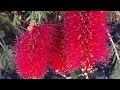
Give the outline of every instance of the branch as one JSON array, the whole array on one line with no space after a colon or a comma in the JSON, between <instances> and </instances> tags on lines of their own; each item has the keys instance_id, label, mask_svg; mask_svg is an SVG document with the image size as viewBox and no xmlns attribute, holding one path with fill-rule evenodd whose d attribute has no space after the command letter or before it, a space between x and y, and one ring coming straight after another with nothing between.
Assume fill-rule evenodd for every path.
<instances>
[{"instance_id":1,"label":"branch","mask_svg":"<svg viewBox=\"0 0 120 90\"><path fill-rule=\"evenodd\" d=\"M110 41L112 44L113 48L115 52L115 54L117 58L118 63L120 64L120 60L119 55L117 51L116 47L108 31L108 35L110 36Z\"/></svg>"}]
</instances>

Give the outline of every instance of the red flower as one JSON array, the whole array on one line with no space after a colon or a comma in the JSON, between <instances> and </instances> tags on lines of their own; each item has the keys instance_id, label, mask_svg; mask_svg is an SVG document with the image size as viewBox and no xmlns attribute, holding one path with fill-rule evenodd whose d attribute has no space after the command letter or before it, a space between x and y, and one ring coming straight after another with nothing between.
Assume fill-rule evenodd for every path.
<instances>
[{"instance_id":1,"label":"red flower","mask_svg":"<svg viewBox=\"0 0 120 90\"><path fill-rule=\"evenodd\" d=\"M37 26L37 25L34 27L33 28L30 32L26 33L22 36L20 37L18 42L16 44L16 49L15 47L16 53L16 54L14 58L14 60L18 68L18 72L24 77L22 78L43 78L46 72L47 68L47 66L49 58L49 44L51 41L51 36L50 36L53 30L53 28L51 24L48 24L46 23L41 26Z\"/></svg>"},{"instance_id":2,"label":"red flower","mask_svg":"<svg viewBox=\"0 0 120 90\"><path fill-rule=\"evenodd\" d=\"M53 36L53 44L51 45L52 47L52 57L50 67L52 67L53 71L57 74L61 74L62 75L71 73L73 70L77 70L81 65L79 57L80 57L80 53L81 49L79 47L79 43L80 42L76 41L77 37L78 34L79 36L80 31L76 31L79 27L81 17L79 12L68 12L63 15L64 19L64 24L61 26L57 25L55 30L52 36Z\"/></svg>"},{"instance_id":3,"label":"red flower","mask_svg":"<svg viewBox=\"0 0 120 90\"><path fill-rule=\"evenodd\" d=\"M53 35L52 33L52 38L53 40L51 44L51 59L50 66L55 73L58 74L62 74L65 72L63 71L64 65L64 55L63 51L64 47L63 49L64 45L63 41L64 39L64 35L62 29L63 29L63 25L61 24L56 24L54 31Z\"/></svg>"},{"instance_id":4,"label":"red flower","mask_svg":"<svg viewBox=\"0 0 120 90\"><path fill-rule=\"evenodd\" d=\"M107 40L108 42L109 37L107 33L109 32L108 30L109 28L107 24L107 20L108 14L106 11L88 11L90 12L86 12L86 15L89 17L86 17L87 21L88 21L87 26L87 32L85 29L86 35L85 33L86 40L84 37L84 39L86 42L86 46L88 49L87 48L85 55L86 53L86 57L87 59L83 67L88 71L91 69L89 68L95 68L95 65L104 65L104 64L109 62L110 55L110 51L109 50Z\"/></svg>"},{"instance_id":5,"label":"red flower","mask_svg":"<svg viewBox=\"0 0 120 90\"><path fill-rule=\"evenodd\" d=\"M107 36L108 31L107 20L107 12L105 11L80 11L71 11L63 13L64 22L61 26L61 24L49 24L45 23L41 26L36 26L28 33L27 33L20 37L20 40L17 42L15 61L18 67L18 72L25 78L43 78L46 72L47 68L47 66L51 67L56 74L67 74L71 73L81 67L82 68L86 70L84 71L89 71L94 68L98 65L108 63L109 55L109 50L107 46L107 41L109 38L108 34Z\"/></svg>"},{"instance_id":6,"label":"red flower","mask_svg":"<svg viewBox=\"0 0 120 90\"><path fill-rule=\"evenodd\" d=\"M84 42L82 42L82 39L79 39L81 34L84 32L82 32L83 28L82 26L81 28L81 21L83 21L83 20L82 16L81 16L79 11L71 11L64 13L64 27L65 39L64 52L66 56L66 61L65 63L68 68L69 71L67 71L65 72L71 73L75 70L76 70L80 67L82 63L84 58L81 53L82 53L86 52L82 50L86 49L84 47Z\"/></svg>"},{"instance_id":7,"label":"red flower","mask_svg":"<svg viewBox=\"0 0 120 90\"><path fill-rule=\"evenodd\" d=\"M89 71L93 68L95 68L96 64L99 65L103 64L108 62L109 56L109 50L107 46L107 41L109 38L108 34L107 36L108 28L109 28L107 25L107 12L105 11L89 11L81 12L77 11L73 12L72 11L64 13L64 32L66 33L65 38L66 39L65 44L65 51L67 59L66 60L66 65L70 70L71 72L78 69L80 67L81 67L86 70Z\"/></svg>"}]
</instances>

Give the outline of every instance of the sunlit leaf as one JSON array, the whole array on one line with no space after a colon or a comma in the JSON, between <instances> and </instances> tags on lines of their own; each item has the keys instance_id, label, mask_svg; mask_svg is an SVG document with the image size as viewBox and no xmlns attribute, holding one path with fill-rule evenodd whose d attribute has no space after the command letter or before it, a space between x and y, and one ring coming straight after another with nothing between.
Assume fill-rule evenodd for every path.
<instances>
[{"instance_id":1,"label":"sunlit leaf","mask_svg":"<svg viewBox=\"0 0 120 90\"><path fill-rule=\"evenodd\" d=\"M16 25L21 25L21 23L18 17L14 16L13 23L13 25L18 26Z\"/></svg>"}]
</instances>

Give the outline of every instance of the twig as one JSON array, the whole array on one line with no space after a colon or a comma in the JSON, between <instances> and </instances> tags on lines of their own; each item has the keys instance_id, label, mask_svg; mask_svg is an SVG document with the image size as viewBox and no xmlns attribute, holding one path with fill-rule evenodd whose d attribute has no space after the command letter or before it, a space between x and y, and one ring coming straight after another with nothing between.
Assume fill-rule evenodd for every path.
<instances>
[{"instance_id":1,"label":"twig","mask_svg":"<svg viewBox=\"0 0 120 90\"><path fill-rule=\"evenodd\" d=\"M115 51L115 54L117 58L118 63L120 64L120 60L119 55L117 51L116 47L108 31L108 35L110 36L110 40Z\"/></svg>"},{"instance_id":2,"label":"twig","mask_svg":"<svg viewBox=\"0 0 120 90\"><path fill-rule=\"evenodd\" d=\"M5 69L5 68L1 63L0 61L0 69L6 70Z\"/></svg>"},{"instance_id":3,"label":"twig","mask_svg":"<svg viewBox=\"0 0 120 90\"><path fill-rule=\"evenodd\" d=\"M5 43L2 36L1 39L3 43L4 47L5 45Z\"/></svg>"},{"instance_id":4,"label":"twig","mask_svg":"<svg viewBox=\"0 0 120 90\"><path fill-rule=\"evenodd\" d=\"M21 29L27 30L27 29L21 26L16 26L21 28L23 28Z\"/></svg>"},{"instance_id":5,"label":"twig","mask_svg":"<svg viewBox=\"0 0 120 90\"><path fill-rule=\"evenodd\" d=\"M13 25L13 23L8 20L7 20L15 29L22 33L22 31L18 28Z\"/></svg>"},{"instance_id":6,"label":"twig","mask_svg":"<svg viewBox=\"0 0 120 90\"><path fill-rule=\"evenodd\" d=\"M20 29L13 25L13 23L7 19L3 17L1 17L4 21L4 19L8 22L9 22L10 25L17 30L22 33L22 31Z\"/></svg>"},{"instance_id":7,"label":"twig","mask_svg":"<svg viewBox=\"0 0 120 90\"><path fill-rule=\"evenodd\" d=\"M117 45L120 41L120 40L116 43Z\"/></svg>"},{"instance_id":8,"label":"twig","mask_svg":"<svg viewBox=\"0 0 120 90\"><path fill-rule=\"evenodd\" d=\"M0 42L0 44L4 50L5 51L6 50L3 44Z\"/></svg>"}]
</instances>

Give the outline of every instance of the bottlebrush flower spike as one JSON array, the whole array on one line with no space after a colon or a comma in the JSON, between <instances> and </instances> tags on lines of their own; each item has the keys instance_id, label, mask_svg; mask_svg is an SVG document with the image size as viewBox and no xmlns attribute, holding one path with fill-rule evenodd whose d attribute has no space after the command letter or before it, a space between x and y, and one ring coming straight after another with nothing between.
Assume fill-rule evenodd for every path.
<instances>
[{"instance_id":1,"label":"bottlebrush flower spike","mask_svg":"<svg viewBox=\"0 0 120 90\"><path fill-rule=\"evenodd\" d=\"M104 65L104 64L109 62L110 54L109 47L108 49L108 45L109 35L108 37L109 29L108 31L109 27L107 24L108 20L107 21L108 16L108 12L106 11L89 11L91 12L87 12L89 18L87 19L91 21L89 21L87 27L88 25L88 29L90 32L88 32L88 35L90 35L85 37L89 37L88 48L89 46L89 52L88 54L90 59L86 61L85 66L87 67L83 67L86 69L90 67L92 67L96 65L96 64L99 65ZM91 32L91 34L89 33Z\"/></svg>"},{"instance_id":2,"label":"bottlebrush flower spike","mask_svg":"<svg viewBox=\"0 0 120 90\"><path fill-rule=\"evenodd\" d=\"M77 11L73 12L72 11L64 13L63 18L64 16L64 33L66 34L65 37L66 41L65 42L65 51L67 59L66 60L67 67L69 68L71 72L78 69L80 67L82 67L85 71L89 71L94 68L95 68L96 65L100 65L106 63L108 63L110 55L109 54L109 50L107 46L107 41L109 38L108 34L107 36L108 31L107 20L107 14L109 14L105 11L80 11L82 12Z\"/></svg>"},{"instance_id":3,"label":"bottlebrush flower spike","mask_svg":"<svg viewBox=\"0 0 120 90\"><path fill-rule=\"evenodd\" d=\"M41 26L37 26L39 25L34 26L28 33L26 33L20 37L18 42L17 42L15 47L16 55L15 54L14 60L18 68L18 72L24 77L22 78L37 78L35 79L43 78L46 72L47 68L48 61L49 57L49 44L51 41L51 36L50 36L54 28L53 28L52 24L49 24L45 23Z\"/></svg>"},{"instance_id":4,"label":"bottlebrush flower spike","mask_svg":"<svg viewBox=\"0 0 120 90\"><path fill-rule=\"evenodd\" d=\"M83 61L83 59L84 57L80 54L85 52L82 50L85 48L81 46L84 46L84 44L81 40L83 39L80 39L79 41L80 35L82 32L83 28L81 28L81 21L83 21L83 19L81 15L79 14L82 12L76 11L68 11L70 12L66 12L63 14L64 20L64 29L65 37L64 48L64 52L66 56L66 62L65 62L68 69L66 72L68 73L72 73L73 71L78 69L81 65Z\"/></svg>"},{"instance_id":5,"label":"bottlebrush flower spike","mask_svg":"<svg viewBox=\"0 0 120 90\"><path fill-rule=\"evenodd\" d=\"M51 61L50 66L52 69L56 74L60 74L63 75L64 73L64 72L65 66L64 68L65 63L63 62L65 62L63 49L65 48L63 48L64 46L64 42L63 44L64 38L63 29L63 25L61 24L56 24L54 31L54 33L52 35L53 39L52 37L53 40L51 44Z\"/></svg>"},{"instance_id":6,"label":"bottlebrush flower spike","mask_svg":"<svg viewBox=\"0 0 120 90\"><path fill-rule=\"evenodd\" d=\"M76 35L79 34L80 32L79 33L77 32L77 33L75 33L71 36L72 31L74 31L75 30L75 32L76 32L76 29L79 27L80 22L79 22L81 18L80 13L79 12L68 12L64 14L63 18L64 17L64 24L63 25L57 25L55 30L52 36L53 36L53 42L51 46L52 46L52 59L51 59L51 64L50 64L50 67L52 67L53 70L56 74L65 75L65 74L68 74L71 73L74 69L78 69L78 67L80 67L81 64L80 64L80 59L79 59L80 53L79 52L80 52L79 45L78 42L76 42ZM71 56L72 58L71 60L68 60L68 58L66 58L66 53L68 53L70 48L72 49L73 48L75 49L72 51L71 49L69 54L68 54L67 55L71 55L72 54L73 56ZM65 50L66 48L65 47L69 47L70 46L70 48L69 48L68 51L67 50ZM78 53L77 56L76 56L76 51L78 51ZM73 46L72 48L70 45L71 45L71 41ZM69 46L66 46L66 45L69 45ZM67 56L67 57L69 57L69 56ZM77 15L75 16L75 15ZM75 26L73 27L73 26ZM75 51L75 50L77 50ZM79 54L79 56L78 55ZM76 57L78 57L76 58ZM77 43L77 44L76 43ZM71 67L72 66L72 67ZM77 68L76 68L77 67Z\"/></svg>"}]
</instances>

